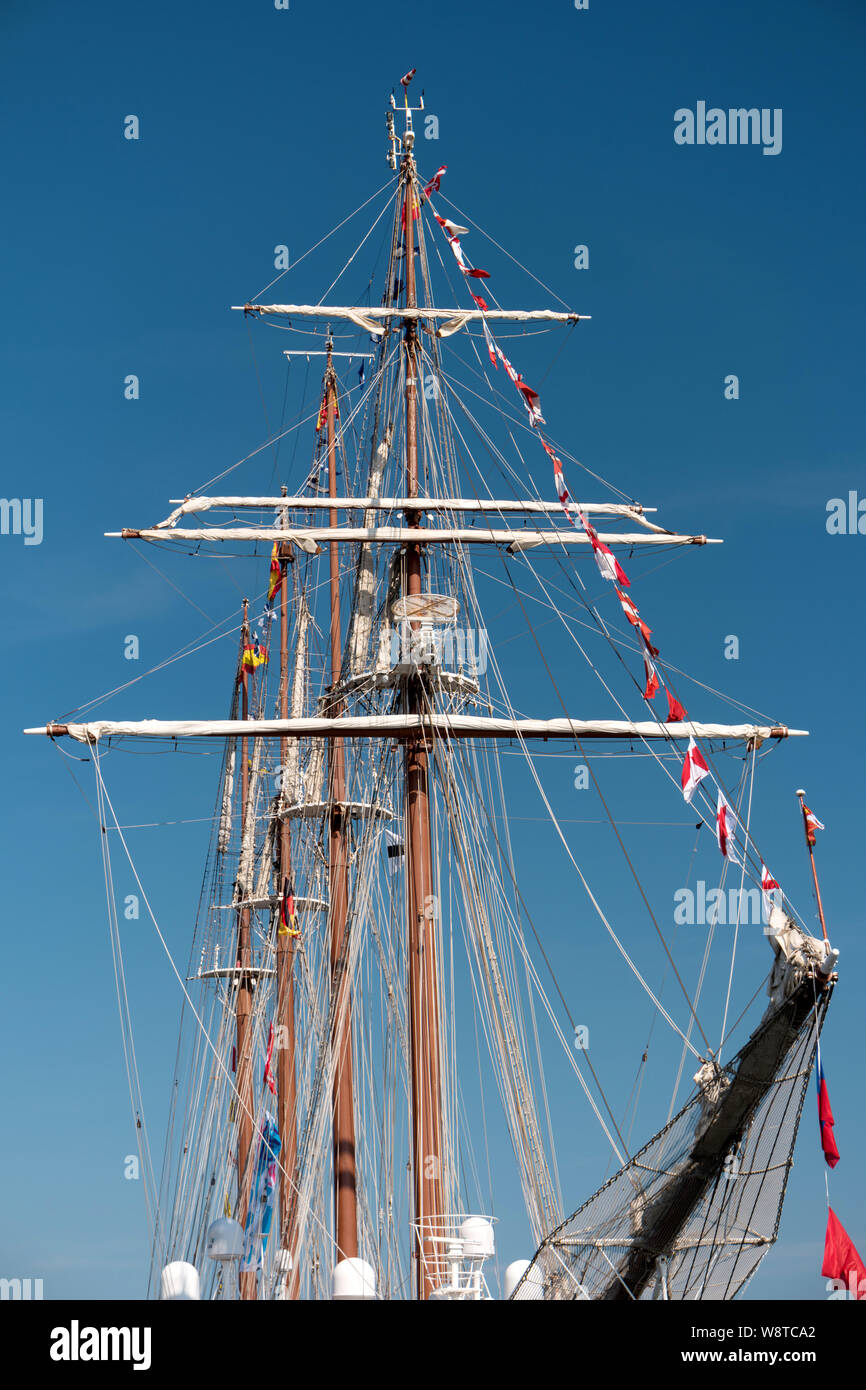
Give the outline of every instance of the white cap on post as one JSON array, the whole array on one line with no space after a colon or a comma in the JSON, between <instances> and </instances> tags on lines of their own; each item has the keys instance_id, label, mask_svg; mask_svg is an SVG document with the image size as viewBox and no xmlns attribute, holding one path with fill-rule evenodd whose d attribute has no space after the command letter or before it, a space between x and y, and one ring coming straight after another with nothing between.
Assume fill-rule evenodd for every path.
<instances>
[{"instance_id":1,"label":"white cap on post","mask_svg":"<svg viewBox=\"0 0 866 1390\"><path fill-rule=\"evenodd\" d=\"M523 1259L512 1262L506 1269L504 1276L504 1299L509 1300L514 1297L517 1289L526 1274L530 1271L517 1297L518 1301L539 1299L543 1297L543 1290L544 1282L542 1272L536 1267L531 1269L532 1261Z\"/></svg>"},{"instance_id":2,"label":"white cap on post","mask_svg":"<svg viewBox=\"0 0 866 1390\"><path fill-rule=\"evenodd\" d=\"M231 1261L240 1259L243 1251L244 1235L241 1224L231 1218L223 1217L214 1221L208 1229L206 1240L206 1252L209 1258L219 1261Z\"/></svg>"},{"instance_id":3,"label":"white cap on post","mask_svg":"<svg viewBox=\"0 0 866 1390\"><path fill-rule=\"evenodd\" d=\"M364 1260L357 1258L350 1258L338 1262L333 1271L332 1296L334 1301L367 1300L374 1300L376 1296L376 1277L373 1268Z\"/></svg>"},{"instance_id":4,"label":"white cap on post","mask_svg":"<svg viewBox=\"0 0 866 1390\"><path fill-rule=\"evenodd\" d=\"M161 1299L176 1301L185 1300L196 1301L200 1299L200 1282L198 1273L194 1266L186 1262L179 1261L171 1263L164 1267L161 1273Z\"/></svg>"},{"instance_id":5,"label":"white cap on post","mask_svg":"<svg viewBox=\"0 0 866 1390\"><path fill-rule=\"evenodd\" d=\"M463 1243L463 1257L470 1260L486 1259L493 1256L495 1252L495 1243L493 1226L490 1221L482 1217L470 1216L463 1220L460 1226L459 1233L460 1239Z\"/></svg>"}]
</instances>

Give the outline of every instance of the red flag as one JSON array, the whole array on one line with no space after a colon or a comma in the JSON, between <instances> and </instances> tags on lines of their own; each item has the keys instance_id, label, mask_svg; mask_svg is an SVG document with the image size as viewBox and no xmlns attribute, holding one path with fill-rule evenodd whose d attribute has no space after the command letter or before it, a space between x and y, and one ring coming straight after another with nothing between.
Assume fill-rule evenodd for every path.
<instances>
[{"instance_id":1,"label":"red flag","mask_svg":"<svg viewBox=\"0 0 866 1390\"><path fill-rule=\"evenodd\" d=\"M479 308L485 313L490 307L483 298L474 294L470 295Z\"/></svg>"},{"instance_id":2,"label":"red flag","mask_svg":"<svg viewBox=\"0 0 866 1390\"><path fill-rule=\"evenodd\" d=\"M490 273L483 269L462 267L466 275L473 278L485 279L490 278Z\"/></svg>"},{"instance_id":3,"label":"red flag","mask_svg":"<svg viewBox=\"0 0 866 1390\"><path fill-rule=\"evenodd\" d=\"M419 205L417 199L413 196L411 200L412 216L413 221L418 219L419 215ZM401 214L401 227L405 232L406 222L406 205L404 200L402 205Z\"/></svg>"},{"instance_id":4,"label":"red flag","mask_svg":"<svg viewBox=\"0 0 866 1390\"><path fill-rule=\"evenodd\" d=\"M538 393L523 381L519 375L516 384L523 397L533 425L537 423L545 423L540 410L540 399Z\"/></svg>"},{"instance_id":5,"label":"red flag","mask_svg":"<svg viewBox=\"0 0 866 1390\"><path fill-rule=\"evenodd\" d=\"M832 1170L840 1159L833 1132L834 1120L830 1104L829 1096L821 1059L819 1054L816 1070L816 1078L818 1094L818 1110L822 1149L827 1163Z\"/></svg>"},{"instance_id":6,"label":"red flag","mask_svg":"<svg viewBox=\"0 0 866 1390\"><path fill-rule=\"evenodd\" d=\"M705 761L692 736L689 743L682 771L681 782L685 802L690 803L696 789L703 778L709 774L709 770Z\"/></svg>"},{"instance_id":7,"label":"red flag","mask_svg":"<svg viewBox=\"0 0 866 1390\"><path fill-rule=\"evenodd\" d=\"M324 393L317 420L316 429L317 432L321 430L326 422L328 410L328 391L326 387ZM337 421L340 417L339 406L335 394L334 399L334 416Z\"/></svg>"},{"instance_id":8,"label":"red flag","mask_svg":"<svg viewBox=\"0 0 866 1390\"><path fill-rule=\"evenodd\" d=\"M843 1281L859 1301L866 1299L866 1269L851 1239L831 1208L829 1207L822 1272L825 1277Z\"/></svg>"},{"instance_id":9,"label":"red flag","mask_svg":"<svg viewBox=\"0 0 866 1390\"><path fill-rule=\"evenodd\" d=\"M687 719L687 714L685 710L678 700L673 696L669 690L665 687L668 703L668 713L665 722L685 722Z\"/></svg>"},{"instance_id":10,"label":"red flag","mask_svg":"<svg viewBox=\"0 0 866 1390\"><path fill-rule=\"evenodd\" d=\"M273 1023L270 1024L264 1074L264 1081L269 1088L272 1094L276 1094L276 1086L271 1071L271 1063L274 1045L274 1028Z\"/></svg>"}]
</instances>

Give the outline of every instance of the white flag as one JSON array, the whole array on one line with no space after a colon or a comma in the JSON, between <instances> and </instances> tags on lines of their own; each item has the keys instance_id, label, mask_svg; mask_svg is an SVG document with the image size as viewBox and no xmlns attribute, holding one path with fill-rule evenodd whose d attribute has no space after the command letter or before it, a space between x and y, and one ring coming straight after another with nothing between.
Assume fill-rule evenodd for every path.
<instances>
[{"instance_id":1,"label":"white flag","mask_svg":"<svg viewBox=\"0 0 866 1390\"><path fill-rule=\"evenodd\" d=\"M385 830L386 850L388 861L389 871L392 876L396 876L405 857L405 845L397 834L386 828Z\"/></svg>"}]
</instances>

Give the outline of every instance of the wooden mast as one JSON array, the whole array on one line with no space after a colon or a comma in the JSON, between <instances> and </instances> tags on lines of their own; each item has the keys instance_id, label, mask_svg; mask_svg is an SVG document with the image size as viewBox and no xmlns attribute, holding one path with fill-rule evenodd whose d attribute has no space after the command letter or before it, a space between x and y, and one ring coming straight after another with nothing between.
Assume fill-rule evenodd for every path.
<instances>
[{"instance_id":1,"label":"wooden mast","mask_svg":"<svg viewBox=\"0 0 866 1390\"><path fill-rule=\"evenodd\" d=\"M252 1176L251 1154L253 1135L252 1039L252 976L248 973L251 963L249 885L241 885L241 902L238 919L237 964L241 972L238 978L236 1016L237 1089L238 1095L238 1137L237 1160L238 1188L238 1221L245 1226ZM249 768L248 741L244 735L241 739L241 832L242 844L246 833L249 788ZM245 650L249 643L248 600L243 600L241 680L242 720L249 719L248 681L244 661ZM240 1273L240 1299L253 1300L257 1297L257 1277L254 1271Z\"/></svg>"},{"instance_id":2,"label":"wooden mast","mask_svg":"<svg viewBox=\"0 0 866 1390\"><path fill-rule=\"evenodd\" d=\"M444 1250L430 1239L443 1212L438 976L436 954L436 923L429 802L429 771L425 737L417 735L407 740L404 765L405 781L406 863L408 889L408 955L413 1134L414 1213L418 1237L417 1289L419 1299L427 1299L435 1286L434 1261ZM407 318L405 326L406 494L415 499L419 492L417 392L419 361L416 318ZM407 102L407 125L403 163L406 285L406 307L417 308L414 254L414 215L418 203L412 147L414 142ZM421 542L412 542L406 549L406 591L409 596L421 594ZM424 713L424 694L418 676L411 676L406 683L405 708L410 713ZM406 525L414 528L423 522L420 510L406 508Z\"/></svg>"},{"instance_id":3,"label":"wooden mast","mask_svg":"<svg viewBox=\"0 0 866 1390\"><path fill-rule=\"evenodd\" d=\"M284 1289L287 1297L296 1299L298 1292L297 1253L294 1249L295 1184L297 1160L297 1102L294 973L295 939L282 921L282 908L279 909L276 949L277 986L277 1070L278 1124L281 1142L281 1165L282 1171L280 1247L291 1255L293 1265ZM283 543L279 551L281 577L280 640L280 712L283 719L288 719L288 605L287 584L290 553L288 545ZM279 839L279 877L278 892L282 900L283 886L292 876L290 821L284 813L280 818ZM282 738L280 748L281 777L284 778L288 757L288 738ZM288 790L281 780L280 810L284 810Z\"/></svg>"},{"instance_id":4,"label":"wooden mast","mask_svg":"<svg viewBox=\"0 0 866 1390\"><path fill-rule=\"evenodd\" d=\"M331 1044L334 1069L332 1091L336 1261L358 1256L356 1170L351 1021L351 996L347 987L344 955L348 902L348 863L347 828L344 816L345 790L345 759L343 739L335 739L329 743L329 870L331 978L333 1008ZM337 687L341 677L342 655L338 542L332 541L329 546L330 576L330 632L332 689ZM329 494L331 498L337 498L335 429L336 383L331 357L332 342L329 334L325 385ZM329 714L340 716L343 702L337 701L329 707ZM336 508L330 512L332 524L338 525Z\"/></svg>"}]
</instances>

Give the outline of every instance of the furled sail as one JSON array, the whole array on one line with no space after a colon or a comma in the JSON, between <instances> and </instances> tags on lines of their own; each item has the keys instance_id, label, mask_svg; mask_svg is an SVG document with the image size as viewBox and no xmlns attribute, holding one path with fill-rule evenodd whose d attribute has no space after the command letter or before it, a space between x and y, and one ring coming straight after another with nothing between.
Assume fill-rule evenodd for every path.
<instances>
[{"instance_id":1,"label":"furled sail","mask_svg":"<svg viewBox=\"0 0 866 1390\"><path fill-rule=\"evenodd\" d=\"M227 749L218 837L218 851L223 854L227 852L230 841L232 825L232 808L234 789L234 777L236 750L236 740L231 740L228 744Z\"/></svg>"},{"instance_id":2,"label":"furled sail","mask_svg":"<svg viewBox=\"0 0 866 1390\"><path fill-rule=\"evenodd\" d=\"M308 637L310 614L306 600L302 595L298 602L298 614L296 636L295 657L290 700L290 714L293 719L301 718L304 710L304 699L306 686ZM300 744L297 740L289 740L287 746L285 765L282 770L281 785L281 805L293 805L302 799L299 772Z\"/></svg>"},{"instance_id":3,"label":"furled sail","mask_svg":"<svg viewBox=\"0 0 866 1390\"><path fill-rule=\"evenodd\" d=\"M363 545L359 550L355 600L348 642L349 670L352 675L358 675L364 668L368 657L373 619L375 613L377 581L376 577L375 556L371 546ZM375 499L381 491L382 480L390 449L391 433L390 428L376 446L370 466L367 494ZM374 528L376 524L376 511L372 509L365 511L362 524L365 529Z\"/></svg>"}]
</instances>

